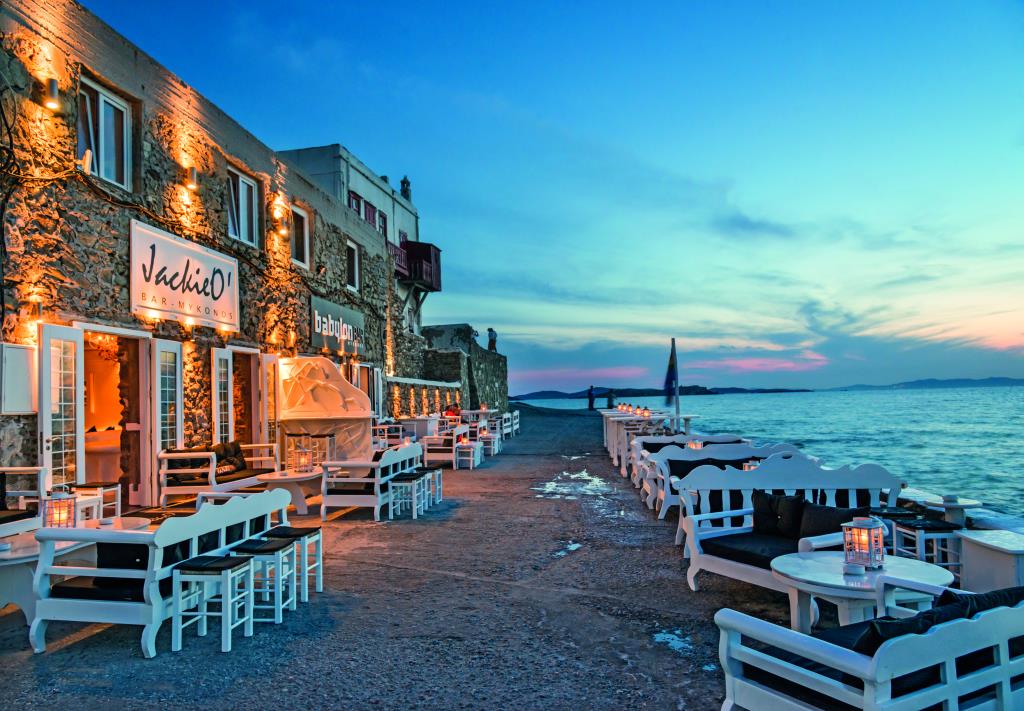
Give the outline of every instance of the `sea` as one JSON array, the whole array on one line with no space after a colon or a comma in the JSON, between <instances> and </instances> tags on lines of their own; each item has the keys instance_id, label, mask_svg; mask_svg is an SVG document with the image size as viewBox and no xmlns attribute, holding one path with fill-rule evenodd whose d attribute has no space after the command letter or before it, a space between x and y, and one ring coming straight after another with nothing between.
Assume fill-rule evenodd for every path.
<instances>
[{"instance_id":1,"label":"sea","mask_svg":"<svg viewBox=\"0 0 1024 711\"><path fill-rule=\"evenodd\" d=\"M830 467L873 462L886 467L914 488L937 494L955 494L983 501L987 510L978 514L1024 518L1024 386L1001 387L703 395L681 397L680 413L697 415L691 429L708 434L737 433L759 443L791 442L798 445ZM540 408L586 409L587 399L523 400ZM651 407L665 407L665 399L659 396L618 401ZM598 398L597 407L605 406L605 398Z\"/></svg>"}]
</instances>

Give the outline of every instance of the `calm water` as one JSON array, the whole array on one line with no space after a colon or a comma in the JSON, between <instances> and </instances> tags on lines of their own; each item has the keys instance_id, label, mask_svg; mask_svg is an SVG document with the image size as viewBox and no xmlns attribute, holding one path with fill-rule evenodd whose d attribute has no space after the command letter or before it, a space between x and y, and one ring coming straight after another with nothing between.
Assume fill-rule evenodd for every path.
<instances>
[{"instance_id":1,"label":"calm water","mask_svg":"<svg viewBox=\"0 0 1024 711\"><path fill-rule=\"evenodd\" d=\"M692 423L695 430L707 433L735 432L763 442L797 442L830 466L876 462L903 478L910 486L939 494L955 493L981 499L990 508L1016 515L1024 515L1024 387L950 389L692 396L681 398L681 413L701 416ZM575 409L587 407L585 400L540 400L529 403L543 407ZM633 403L664 407L662 396L634 399Z\"/></svg>"}]
</instances>

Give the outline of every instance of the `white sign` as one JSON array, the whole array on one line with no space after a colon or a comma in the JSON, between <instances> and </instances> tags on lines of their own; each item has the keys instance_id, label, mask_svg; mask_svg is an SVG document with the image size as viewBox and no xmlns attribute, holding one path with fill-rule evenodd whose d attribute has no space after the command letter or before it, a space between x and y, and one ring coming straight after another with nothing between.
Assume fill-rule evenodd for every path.
<instances>
[{"instance_id":1,"label":"white sign","mask_svg":"<svg viewBox=\"0 0 1024 711\"><path fill-rule=\"evenodd\" d=\"M239 330L238 260L135 220L131 220L131 256L130 281L132 313L149 318L171 319L186 323Z\"/></svg>"}]
</instances>

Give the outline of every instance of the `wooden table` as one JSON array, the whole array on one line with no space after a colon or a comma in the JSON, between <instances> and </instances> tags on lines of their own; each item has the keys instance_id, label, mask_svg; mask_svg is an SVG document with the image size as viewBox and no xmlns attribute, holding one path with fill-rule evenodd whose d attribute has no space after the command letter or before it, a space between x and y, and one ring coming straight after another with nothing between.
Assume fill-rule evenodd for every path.
<instances>
[{"instance_id":1,"label":"wooden table","mask_svg":"<svg viewBox=\"0 0 1024 711\"><path fill-rule=\"evenodd\" d=\"M1 539L1 543L10 543L12 548L0 552L0 606L10 603L20 608L26 620L26 624L30 624L35 615L36 596L33 587L33 580L40 551L40 547L33 530ZM76 559L91 567L96 565L96 554L94 545L90 543L63 541L55 544L56 559L62 559L73 553L78 553L80 557ZM151 520L140 517L114 517L110 524L102 525L98 519L81 522L80 528L97 528L113 530L135 531L149 527Z\"/></svg>"},{"instance_id":2,"label":"wooden table","mask_svg":"<svg viewBox=\"0 0 1024 711\"><path fill-rule=\"evenodd\" d=\"M320 489L318 484L314 486L313 482L320 479L322 475L322 470L315 470L307 472L300 472L284 470L258 475L256 480L266 485L268 490L281 489L287 490L290 494L292 503L298 514L303 515L308 514L308 508L306 500L307 490L314 489L311 493L318 493Z\"/></svg>"},{"instance_id":3,"label":"wooden table","mask_svg":"<svg viewBox=\"0 0 1024 711\"><path fill-rule=\"evenodd\" d=\"M868 571L863 575L854 576L843 574L844 552L819 551L783 555L774 559L771 564L773 576L789 588L791 620L791 628L809 635L812 624L812 597L819 597L835 604L838 609L840 626L872 618L876 607L877 579L883 576L893 577L945 587L953 583L954 575L945 568L911 558L886 556L884 568Z\"/></svg>"}]
</instances>

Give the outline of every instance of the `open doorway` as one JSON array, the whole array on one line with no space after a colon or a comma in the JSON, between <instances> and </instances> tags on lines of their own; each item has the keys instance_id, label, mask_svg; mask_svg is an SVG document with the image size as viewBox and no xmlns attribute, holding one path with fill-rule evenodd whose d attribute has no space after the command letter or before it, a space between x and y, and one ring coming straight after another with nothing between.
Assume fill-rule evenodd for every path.
<instances>
[{"instance_id":1,"label":"open doorway","mask_svg":"<svg viewBox=\"0 0 1024 711\"><path fill-rule=\"evenodd\" d=\"M143 344L140 339L113 334L85 330L83 362L84 398L84 448L85 476L79 479L84 482L121 483L123 501L128 502L142 485L147 451L143 439L148 391L143 362Z\"/></svg>"}]
</instances>

